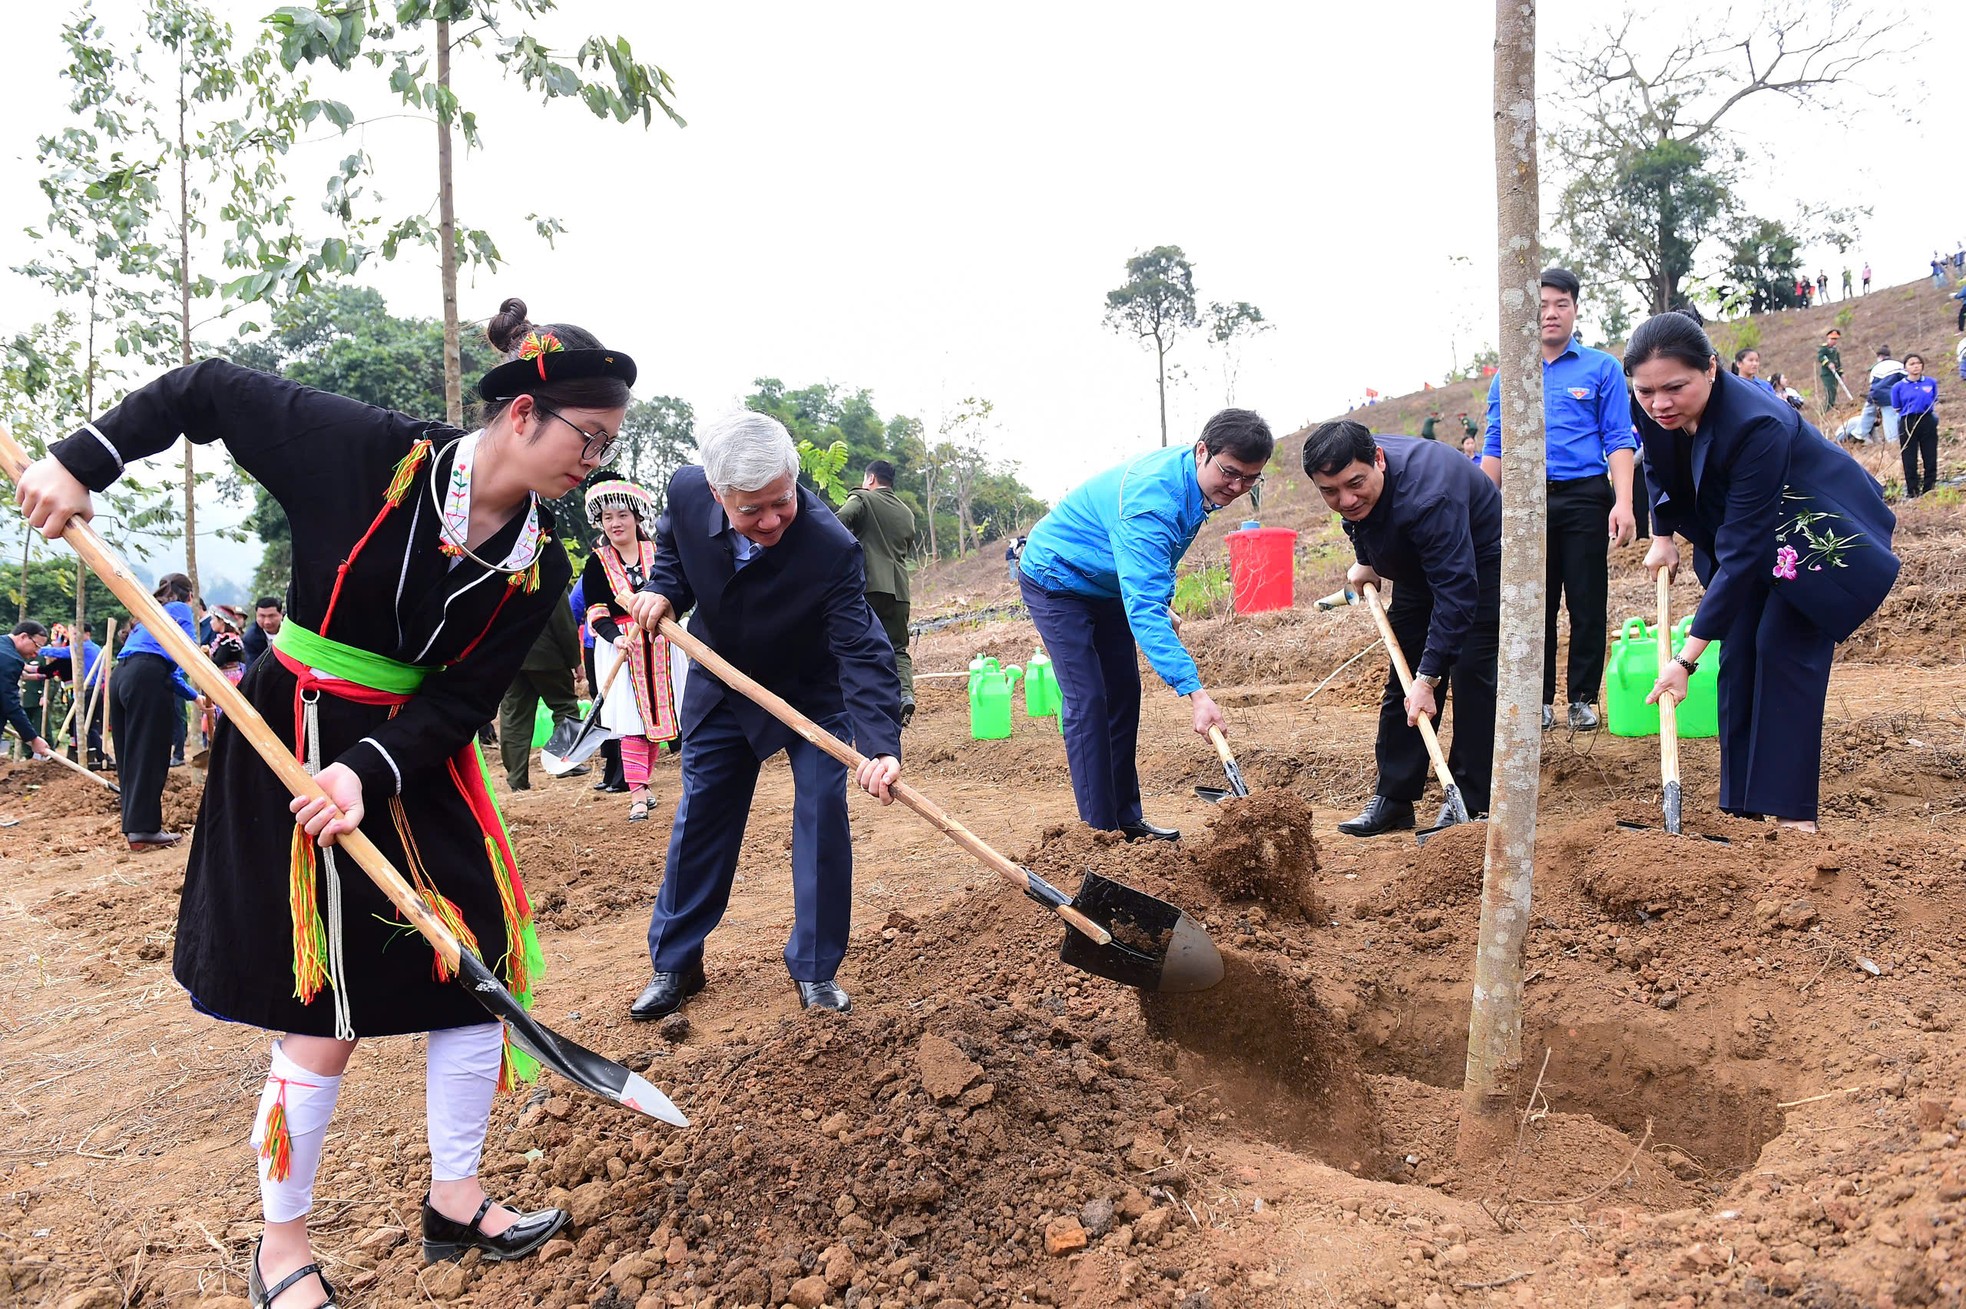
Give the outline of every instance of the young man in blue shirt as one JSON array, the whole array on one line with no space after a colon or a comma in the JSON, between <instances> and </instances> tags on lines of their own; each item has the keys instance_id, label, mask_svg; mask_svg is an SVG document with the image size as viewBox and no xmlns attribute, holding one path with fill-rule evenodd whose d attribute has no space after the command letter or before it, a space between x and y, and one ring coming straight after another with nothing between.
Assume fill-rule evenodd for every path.
<instances>
[{"instance_id":1,"label":"young man in blue shirt","mask_svg":"<svg viewBox=\"0 0 1966 1309\"><path fill-rule=\"evenodd\" d=\"M1606 663L1609 544L1625 545L1634 539L1633 476L1636 446L1627 388L1620 363L1606 353L1581 346L1574 333L1581 283L1571 271L1553 266L1540 274L1540 335L1543 358L1547 493L1546 529L1547 593L1543 693L1545 730L1554 725L1558 609L1567 603L1571 636L1567 668L1568 727L1572 730L1595 730L1600 724L1595 709ZM1489 394L1483 469L1499 488L1501 481L1500 374Z\"/></svg>"},{"instance_id":2,"label":"young man in blue shirt","mask_svg":"<svg viewBox=\"0 0 1966 1309\"><path fill-rule=\"evenodd\" d=\"M1080 818L1094 829L1119 831L1128 839L1177 840L1180 832L1148 823L1143 816L1135 759L1141 690L1135 644L1175 693L1189 699L1196 733L1223 726L1223 716L1202 685L1195 662L1179 641L1172 606L1176 568L1206 518L1256 486L1275 446L1269 426L1251 410L1225 409L1210 419L1192 446L1157 449L1091 478L1070 492L1032 529L1018 564L1019 587L1060 685L1069 769Z\"/></svg>"}]
</instances>

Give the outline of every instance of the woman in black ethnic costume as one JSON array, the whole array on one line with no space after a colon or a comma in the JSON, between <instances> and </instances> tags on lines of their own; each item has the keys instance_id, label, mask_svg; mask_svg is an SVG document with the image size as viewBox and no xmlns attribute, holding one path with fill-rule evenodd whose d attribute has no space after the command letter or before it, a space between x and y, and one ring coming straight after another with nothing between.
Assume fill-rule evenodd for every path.
<instances>
[{"instance_id":1,"label":"woman in black ethnic costume","mask_svg":"<svg viewBox=\"0 0 1966 1309\"><path fill-rule=\"evenodd\" d=\"M475 740L570 581L571 567L541 500L568 492L608 459L636 375L633 362L574 326L528 324L524 302L508 299L486 333L508 359L483 378L484 427L467 434L212 359L170 372L65 440L22 476L19 498L32 523L52 538L132 461L167 449L181 433L200 444L216 440L282 504L292 526L294 563L286 623L240 687L334 802L294 800L228 721L217 730L185 879L173 969L201 1011L280 1032L254 1128L266 1225L249 1278L254 1308L315 1309L335 1301L308 1250L312 1185L341 1077L358 1038L429 1032L427 1099L433 1180L421 1214L427 1260L482 1249L490 1260L528 1255L568 1221L558 1209L518 1215L485 1197L476 1173L495 1087L532 1071L465 990L442 976L437 958L358 868L335 861L332 838L359 825L449 926L528 1003L542 966L525 897Z\"/></svg>"},{"instance_id":2,"label":"woman in black ethnic costume","mask_svg":"<svg viewBox=\"0 0 1966 1309\"><path fill-rule=\"evenodd\" d=\"M585 618L596 637L596 674L604 685L612 673L614 679L601 707L601 724L619 739L624 777L632 793L628 821L647 819L652 798L649 781L657 746L677 740L677 696L669 641L658 633L643 630L629 618L627 601L647 581L656 549L649 535L658 513L648 490L626 479L593 484L585 496L588 519L604 533L584 565L582 591L588 602ZM625 658L629 665L620 672L611 673L616 663Z\"/></svg>"}]
</instances>

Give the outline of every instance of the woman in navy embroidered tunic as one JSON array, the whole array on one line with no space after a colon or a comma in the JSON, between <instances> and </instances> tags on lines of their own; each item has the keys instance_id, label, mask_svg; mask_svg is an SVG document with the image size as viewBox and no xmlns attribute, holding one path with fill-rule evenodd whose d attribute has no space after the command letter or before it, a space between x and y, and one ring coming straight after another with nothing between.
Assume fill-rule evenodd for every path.
<instances>
[{"instance_id":1,"label":"woman in navy embroidered tunic","mask_svg":"<svg viewBox=\"0 0 1966 1309\"><path fill-rule=\"evenodd\" d=\"M1644 567L1676 571L1681 559L1674 532L1693 543L1695 571L1706 588L1680 656L1647 698L1684 700L1689 672L1712 641L1722 642L1718 683L1721 769L1719 807L1743 816L1773 816L1785 825L1813 831L1817 815L1822 723L1833 650L1877 609L1895 580L1900 563L1890 549L1895 520L1876 481L1842 449L1824 440L1793 408L1747 380L1719 369L1711 343L1695 321L1675 311L1651 318L1634 333L1623 361L1633 389L1632 411L1643 445L1655 532Z\"/></svg>"}]
</instances>

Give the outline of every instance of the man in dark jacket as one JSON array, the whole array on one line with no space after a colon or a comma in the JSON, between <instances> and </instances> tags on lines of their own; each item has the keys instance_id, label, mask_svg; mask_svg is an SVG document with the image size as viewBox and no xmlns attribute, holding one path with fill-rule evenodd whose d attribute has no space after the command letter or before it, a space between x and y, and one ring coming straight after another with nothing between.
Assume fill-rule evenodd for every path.
<instances>
[{"instance_id":1,"label":"man in dark jacket","mask_svg":"<svg viewBox=\"0 0 1966 1309\"><path fill-rule=\"evenodd\" d=\"M498 724L500 752L509 785L515 790L530 790L529 769L537 707L543 699L555 721L579 718L579 708L575 693L575 678L582 661L578 630L569 605L556 605L525 658L517 676L501 701ZM576 776L588 770L583 766L568 773Z\"/></svg>"},{"instance_id":2,"label":"man in dark jacket","mask_svg":"<svg viewBox=\"0 0 1966 1309\"><path fill-rule=\"evenodd\" d=\"M1388 614L1396 638L1413 667L1414 687L1409 695L1389 667L1375 746L1379 774L1373 797L1362 815L1339 825L1348 835L1367 836L1415 826L1413 806L1423 793L1430 762L1417 726L1420 716L1439 717L1438 696L1451 678L1456 713L1447 763L1471 815L1489 806L1496 701L1499 625L1501 500L1495 484L1458 451L1419 439L1375 435L1358 422L1343 421L1319 425L1305 442L1303 466L1329 506L1342 516L1358 560L1346 579L1353 588L1396 582Z\"/></svg>"},{"instance_id":3,"label":"man in dark jacket","mask_svg":"<svg viewBox=\"0 0 1966 1309\"><path fill-rule=\"evenodd\" d=\"M837 515L861 544L867 579L867 600L893 647L899 681L902 725L907 727L915 710L912 663L908 650L910 601L908 558L914 548L917 526L912 510L894 493L895 468L885 460L870 461L862 485L850 492Z\"/></svg>"},{"instance_id":4,"label":"man in dark jacket","mask_svg":"<svg viewBox=\"0 0 1966 1309\"><path fill-rule=\"evenodd\" d=\"M656 531L656 558L646 584L630 601L630 614L644 630L658 630L661 619L692 610L689 633L866 758L854 780L886 804L900 772L900 708L893 652L868 605L861 547L820 498L798 486L799 457L783 425L765 415L744 411L704 424L697 436L703 462L675 472ZM846 949L850 925L852 855L841 763L692 662L680 712L682 785L648 942L655 976L630 1008L634 1019L662 1018L704 987L703 946L727 905L761 761L786 750L795 785L792 859L796 923L783 955L804 1007L844 1012L849 997L832 979Z\"/></svg>"},{"instance_id":5,"label":"man in dark jacket","mask_svg":"<svg viewBox=\"0 0 1966 1309\"><path fill-rule=\"evenodd\" d=\"M14 627L7 643L0 645L0 736L10 727L16 732L32 758L51 754L50 748L22 706L20 692L21 680L28 659L37 657L49 637L45 626L33 620L23 620Z\"/></svg>"}]
</instances>

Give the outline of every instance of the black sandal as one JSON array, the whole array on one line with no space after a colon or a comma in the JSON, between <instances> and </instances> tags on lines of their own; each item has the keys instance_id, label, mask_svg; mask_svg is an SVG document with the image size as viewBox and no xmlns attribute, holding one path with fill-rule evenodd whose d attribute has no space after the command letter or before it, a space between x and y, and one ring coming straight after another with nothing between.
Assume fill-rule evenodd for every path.
<instances>
[{"instance_id":1,"label":"black sandal","mask_svg":"<svg viewBox=\"0 0 1966 1309\"><path fill-rule=\"evenodd\" d=\"M484 1233L479 1225L495 1203L490 1197L486 1198L468 1224L451 1220L434 1209L426 1196L421 1209L422 1244L426 1264L458 1259L470 1249L479 1249L487 1262L514 1260L531 1254L568 1224L571 1216L565 1211L552 1208L518 1214L512 1226L495 1236Z\"/></svg>"},{"instance_id":2,"label":"black sandal","mask_svg":"<svg viewBox=\"0 0 1966 1309\"><path fill-rule=\"evenodd\" d=\"M318 1276L326 1297L315 1309L340 1309L334 1290L318 1264L310 1263L290 1274L269 1289L265 1286L259 1265L259 1254L263 1239L255 1247L250 1265L248 1291L252 1309L266 1309L278 1296L311 1275Z\"/></svg>"}]
</instances>

